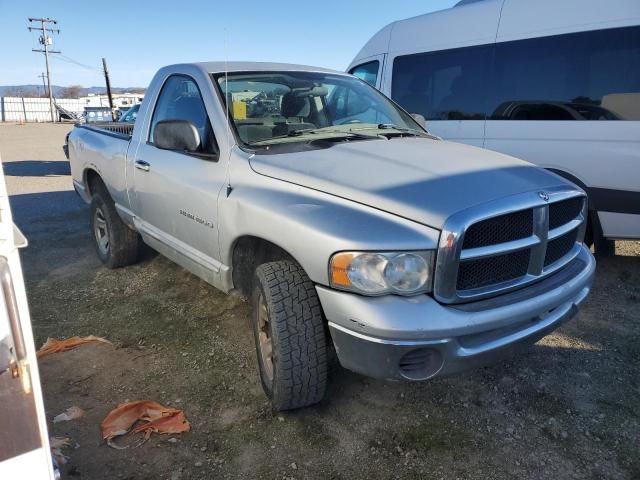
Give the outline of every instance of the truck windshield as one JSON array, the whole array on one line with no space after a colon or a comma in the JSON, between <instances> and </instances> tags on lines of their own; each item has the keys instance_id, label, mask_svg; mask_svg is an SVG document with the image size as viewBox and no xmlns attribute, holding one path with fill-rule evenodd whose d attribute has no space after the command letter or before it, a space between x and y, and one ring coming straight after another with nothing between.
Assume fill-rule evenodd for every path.
<instances>
[{"instance_id":1,"label":"truck windshield","mask_svg":"<svg viewBox=\"0 0 640 480\"><path fill-rule=\"evenodd\" d=\"M219 75L215 77L229 112L230 120L241 142L250 147L263 147L276 144L300 142L315 140L352 140L375 139L394 136L428 136L427 132L409 115L372 87L355 77L315 72L293 72L230 73Z\"/></svg>"}]
</instances>

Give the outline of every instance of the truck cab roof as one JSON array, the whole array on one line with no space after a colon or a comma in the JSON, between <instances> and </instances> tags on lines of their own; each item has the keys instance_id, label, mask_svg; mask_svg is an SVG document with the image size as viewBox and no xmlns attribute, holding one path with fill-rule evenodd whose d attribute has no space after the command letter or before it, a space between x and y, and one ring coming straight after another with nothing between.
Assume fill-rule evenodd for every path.
<instances>
[{"instance_id":1,"label":"truck cab roof","mask_svg":"<svg viewBox=\"0 0 640 480\"><path fill-rule=\"evenodd\" d=\"M170 65L164 68L166 69L179 70L184 67L196 67L208 73L212 74L228 72L254 72L289 71L314 72L321 72L342 75L346 73L319 67L304 65L270 62L227 61L210 61L208 62L199 62Z\"/></svg>"}]
</instances>

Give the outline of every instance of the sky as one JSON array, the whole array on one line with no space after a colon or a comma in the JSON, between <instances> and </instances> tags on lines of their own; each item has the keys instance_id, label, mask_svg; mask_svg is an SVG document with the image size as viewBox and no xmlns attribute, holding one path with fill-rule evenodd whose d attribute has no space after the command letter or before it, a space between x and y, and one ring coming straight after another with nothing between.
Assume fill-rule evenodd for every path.
<instances>
[{"instance_id":1,"label":"sky","mask_svg":"<svg viewBox=\"0 0 640 480\"><path fill-rule=\"evenodd\" d=\"M283 0L266 1L164 0L149 1L113 0L106 2L71 0L0 0L0 85L40 84L38 76L44 69L44 55L30 51L38 47L37 34L28 32L28 17L49 17L57 20L61 35L54 35L54 48L61 51L64 57L52 56L51 65L52 84L60 85L102 86L104 82L101 66L101 57L107 58L112 85L116 87L146 87L157 69L168 64L196 61L225 60L270 61L306 64L344 70L360 49L373 34L392 21L451 7L457 0L399 0L394 1L326 0L319 2Z\"/></svg>"}]
</instances>

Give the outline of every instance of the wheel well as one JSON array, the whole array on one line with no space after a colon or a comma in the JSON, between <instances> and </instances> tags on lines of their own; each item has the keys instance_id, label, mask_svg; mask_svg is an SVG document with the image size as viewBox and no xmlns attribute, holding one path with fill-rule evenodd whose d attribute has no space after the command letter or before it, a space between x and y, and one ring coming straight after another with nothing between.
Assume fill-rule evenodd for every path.
<instances>
[{"instance_id":1,"label":"wheel well","mask_svg":"<svg viewBox=\"0 0 640 480\"><path fill-rule=\"evenodd\" d=\"M267 262L282 260L296 260L286 250L273 243L258 237L252 236L245 236L236 240L233 250L232 259L232 280L235 288L239 290L244 296L248 297L251 293L253 286L253 278L255 269L260 265Z\"/></svg>"},{"instance_id":2,"label":"wheel well","mask_svg":"<svg viewBox=\"0 0 640 480\"><path fill-rule=\"evenodd\" d=\"M558 175L567 180L575 184L584 190L587 194L589 205L589 209L594 209L592 204L592 200L589 196L589 188L585 185L583 181L571 174L565 171L553 168L547 168L547 170Z\"/></svg>"},{"instance_id":3,"label":"wheel well","mask_svg":"<svg viewBox=\"0 0 640 480\"><path fill-rule=\"evenodd\" d=\"M597 214L596 206L594 205L592 197L589 194L589 189L580 179L565 171L553 168L546 168L550 171L577 185L584 190L587 195L588 207L588 213L587 236L588 237L590 232L593 237L597 235L603 235Z\"/></svg>"},{"instance_id":4,"label":"wheel well","mask_svg":"<svg viewBox=\"0 0 640 480\"><path fill-rule=\"evenodd\" d=\"M91 169L87 169L84 174L85 178L85 185L88 193L90 197L94 195L97 191L102 190L106 190L106 187L101 177L96 171Z\"/></svg>"},{"instance_id":5,"label":"wheel well","mask_svg":"<svg viewBox=\"0 0 640 480\"><path fill-rule=\"evenodd\" d=\"M585 242L589 246L594 245L595 252L606 256L611 255L616 251L612 240L607 239L604 235L598 214L597 206L594 201L589 188L579 179L573 175L562 170L552 168L548 168L548 170L576 184L586 192L588 201L588 220L585 238Z\"/></svg>"}]
</instances>

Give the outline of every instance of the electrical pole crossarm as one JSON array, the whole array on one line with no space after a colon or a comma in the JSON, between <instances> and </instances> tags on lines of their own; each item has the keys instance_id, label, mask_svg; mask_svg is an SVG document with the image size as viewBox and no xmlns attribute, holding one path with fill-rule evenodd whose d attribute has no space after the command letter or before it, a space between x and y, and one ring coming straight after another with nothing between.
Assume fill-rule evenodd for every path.
<instances>
[{"instance_id":1,"label":"electrical pole crossarm","mask_svg":"<svg viewBox=\"0 0 640 480\"><path fill-rule=\"evenodd\" d=\"M60 34L60 30L59 29L55 29L36 27L28 27L28 30L31 31L36 31L34 30L41 31L47 31Z\"/></svg>"}]
</instances>

